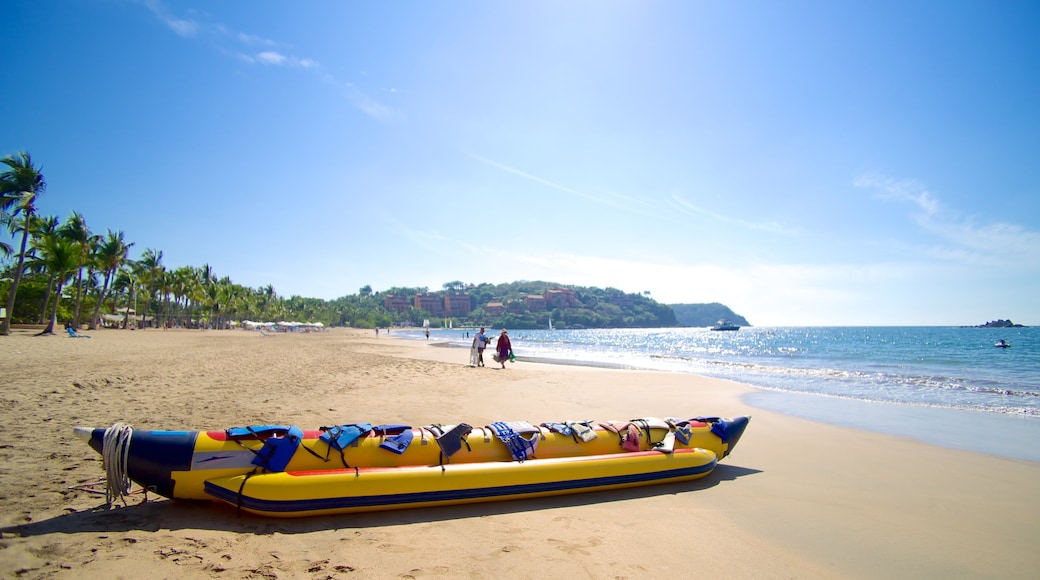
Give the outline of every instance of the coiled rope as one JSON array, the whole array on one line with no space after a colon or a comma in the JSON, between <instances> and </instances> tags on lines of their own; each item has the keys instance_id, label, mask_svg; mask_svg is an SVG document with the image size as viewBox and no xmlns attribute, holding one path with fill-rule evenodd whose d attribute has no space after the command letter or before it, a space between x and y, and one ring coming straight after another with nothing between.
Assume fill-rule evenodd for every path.
<instances>
[{"instance_id":1,"label":"coiled rope","mask_svg":"<svg viewBox=\"0 0 1040 580\"><path fill-rule=\"evenodd\" d=\"M127 467L130 445L133 429L130 425L116 423L105 430L103 441L103 462L106 473L106 502L110 508L113 501L121 500L125 507L126 503L125 496L129 495L131 487L131 482L128 476Z\"/></svg>"}]
</instances>

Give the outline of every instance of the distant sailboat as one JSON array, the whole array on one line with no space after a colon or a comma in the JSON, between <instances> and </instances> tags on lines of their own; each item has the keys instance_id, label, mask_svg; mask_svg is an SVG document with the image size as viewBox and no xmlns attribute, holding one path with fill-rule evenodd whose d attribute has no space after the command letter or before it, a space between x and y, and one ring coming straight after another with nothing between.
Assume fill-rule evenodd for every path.
<instances>
[{"instance_id":1,"label":"distant sailboat","mask_svg":"<svg viewBox=\"0 0 1040 580\"><path fill-rule=\"evenodd\" d=\"M552 331L554 328L551 318L549 318L548 323L548 330Z\"/></svg>"}]
</instances>

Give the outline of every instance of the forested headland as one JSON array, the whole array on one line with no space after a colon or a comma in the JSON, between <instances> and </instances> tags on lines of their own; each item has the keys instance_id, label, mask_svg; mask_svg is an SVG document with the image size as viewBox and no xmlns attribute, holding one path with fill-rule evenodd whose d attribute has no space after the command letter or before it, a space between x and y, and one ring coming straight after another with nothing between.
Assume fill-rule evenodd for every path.
<instances>
[{"instance_id":1,"label":"forested headland","mask_svg":"<svg viewBox=\"0 0 1040 580\"><path fill-rule=\"evenodd\" d=\"M449 282L436 291L425 287L397 287L375 292L368 284L354 293L331 300L279 295L272 285L250 288L218 274L210 265L169 267L163 263L163 250L147 247L134 260L130 251L135 245L121 230L92 231L84 215L74 211L64 219L38 211L47 184L39 167L26 151L0 159L0 225L10 232L12 244L0 240L0 305L6 314L0 322L0 334L7 334L12 324L42 325L42 333L52 333L57 326L137 328L144 327L233 328L246 322L301 322L364 328L418 325L484 326L522 329L547 328L636 328L710 325L722 317L743 325L747 322L720 304L668 306L650 298L650 292L629 293L613 288L584 287L541 281L518 281L500 284Z\"/></svg>"}]
</instances>

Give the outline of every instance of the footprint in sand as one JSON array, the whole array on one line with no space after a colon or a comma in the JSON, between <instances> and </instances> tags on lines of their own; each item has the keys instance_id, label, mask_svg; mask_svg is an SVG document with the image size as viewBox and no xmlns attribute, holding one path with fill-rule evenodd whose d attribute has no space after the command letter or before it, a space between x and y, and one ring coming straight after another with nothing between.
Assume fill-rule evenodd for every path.
<instances>
[{"instance_id":1,"label":"footprint in sand","mask_svg":"<svg viewBox=\"0 0 1040 580\"><path fill-rule=\"evenodd\" d=\"M401 553L412 552L414 550L408 546L399 544L383 543L376 546L377 549L386 551L390 552Z\"/></svg>"},{"instance_id":2,"label":"footprint in sand","mask_svg":"<svg viewBox=\"0 0 1040 580\"><path fill-rule=\"evenodd\" d=\"M584 544L578 544L550 538L548 541L553 544L556 544L555 548L570 554L576 553L588 556L590 553L588 549L597 547L602 544L602 539L594 537Z\"/></svg>"},{"instance_id":3,"label":"footprint in sand","mask_svg":"<svg viewBox=\"0 0 1040 580\"><path fill-rule=\"evenodd\" d=\"M427 576L442 576L449 575L451 571L451 568L446 566L435 566L427 569L421 568L411 570L406 573L401 574L400 578L417 578Z\"/></svg>"}]
</instances>

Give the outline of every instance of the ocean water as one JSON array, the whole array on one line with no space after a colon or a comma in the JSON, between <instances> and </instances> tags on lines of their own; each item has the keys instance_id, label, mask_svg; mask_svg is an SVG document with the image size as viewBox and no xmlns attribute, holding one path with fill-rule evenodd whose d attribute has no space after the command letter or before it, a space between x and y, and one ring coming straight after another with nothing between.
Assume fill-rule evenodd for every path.
<instances>
[{"instance_id":1,"label":"ocean water","mask_svg":"<svg viewBox=\"0 0 1040 580\"><path fill-rule=\"evenodd\" d=\"M1004 447L1023 448L1000 454L1040 461L1040 450L1028 450L1030 446L1040 447L1040 328L890 327L746 327L734 332L717 332L702 328L548 330L514 330L510 334L516 356L522 360L682 372L743 382L763 390L746 400L753 405L816 419L910 435L927 441L963 448L967 445L934 440L947 430L954 437L959 432L945 426L971 421L1015 439ZM431 342L468 349L474 330L431 329ZM409 338L424 338L421 329L393 332ZM998 339L1006 339L1011 348L995 348ZM919 428L905 423L911 415ZM1028 436L1028 445L1016 439Z\"/></svg>"}]
</instances>

